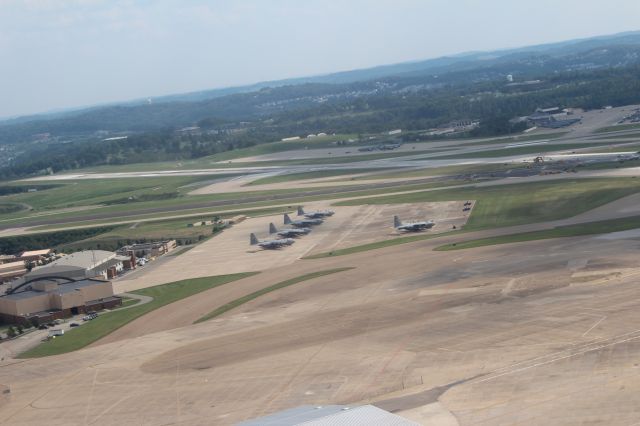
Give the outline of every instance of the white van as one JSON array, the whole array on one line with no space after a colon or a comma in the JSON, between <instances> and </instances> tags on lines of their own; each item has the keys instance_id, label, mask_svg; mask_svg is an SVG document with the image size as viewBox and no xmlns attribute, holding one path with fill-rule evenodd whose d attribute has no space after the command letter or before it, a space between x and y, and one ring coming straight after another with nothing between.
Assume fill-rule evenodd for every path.
<instances>
[{"instance_id":1,"label":"white van","mask_svg":"<svg viewBox=\"0 0 640 426\"><path fill-rule=\"evenodd\" d=\"M64 335L64 330L62 329L52 329L47 333L49 333L49 337L53 337L60 336Z\"/></svg>"}]
</instances>

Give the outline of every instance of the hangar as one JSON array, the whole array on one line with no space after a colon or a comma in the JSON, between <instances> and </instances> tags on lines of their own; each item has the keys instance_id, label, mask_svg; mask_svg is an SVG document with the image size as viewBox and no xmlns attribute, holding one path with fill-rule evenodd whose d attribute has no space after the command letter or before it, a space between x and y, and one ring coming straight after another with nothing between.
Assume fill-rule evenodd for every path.
<instances>
[{"instance_id":1,"label":"hangar","mask_svg":"<svg viewBox=\"0 0 640 426\"><path fill-rule=\"evenodd\" d=\"M70 254L48 264L34 269L25 276L25 280L46 276L61 276L77 280L81 279L97 277L102 277L106 279L111 279L125 269L131 269L131 258L128 256L123 256L112 252L101 250L87 250Z\"/></svg>"},{"instance_id":2,"label":"hangar","mask_svg":"<svg viewBox=\"0 0 640 426\"><path fill-rule=\"evenodd\" d=\"M121 299L114 296L113 287L110 281L92 278L79 280L67 279L59 277L42 277L22 284L9 290L7 294L0 296L0 321L7 323L27 324L35 321L39 324L79 314L113 307L121 305Z\"/></svg>"}]
</instances>

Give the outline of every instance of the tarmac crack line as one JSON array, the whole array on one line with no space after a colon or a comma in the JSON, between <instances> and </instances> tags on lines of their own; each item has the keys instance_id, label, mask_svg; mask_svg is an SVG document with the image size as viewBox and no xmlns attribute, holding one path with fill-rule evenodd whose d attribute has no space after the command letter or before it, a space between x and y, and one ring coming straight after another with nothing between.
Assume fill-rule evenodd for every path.
<instances>
[{"instance_id":1,"label":"tarmac crack line","mask_svg":"<svg viewBox=\"0 0 640 426\"><path fill-rule=\"evenodd\" d=\"M89 413L96 384L97 380L97 376L99 371L98 369L94 369L94 373L92 382L88 397L88 400L86 405L85 412L84 424L88 424L88 421Z\"/></svg>"},{"instance_id":2,"label":"tarmac crack line","mask_svg":"<svg viewBox=\"0 0 640 426\"><path fill-rule=\"evenodd\" d=\"M181 413L180 406L180 398L178 386L179 384L178 382L179 378L180 364L180 360L178 359L177 358L176 363L175 385L176 403L176 422L179 422L180 417Z\"/></svg>"},{"instance_id":3,"label":"tarmac crack line","mask_svg":"<svg viewBox=\"0 0 640 426\"><path fill-rule=\"evenodd\" d=\"M604 316L601 318L586 331L582 334L582 337L584 337L591 331L596 327L603 321L608 317Z\"/></svg>"},{"instance_id":4,"label":"tarmac crack line","mask_svg":"<svg viewBox=\"0 0 640 426\"><path fill-rule=\"evenodd\" d=\"M504 367L498 368L487 374L493 374L504 370L535 361L553 356L558 355L574 350L580 350L588 347L588 346L604 342L614 339L623 337L634 334L640 332L640 328L639 330L633 331L609 338L606 337L596 338L590 341L581 343L573 348L568 348L563 350L548 354L539 356L532 359L521 361Z\"/></svg>"},{"instance_id":5,"label":"tarmac crack line","mask_svg":"<svg viewBox=\"0 0 640 426\"><path fill-rule=\"evenodd\" d=\"M640 339L640 336L634 336L621 340L615 341L613 342L582 350L559 357L510 371L484 378L477 381L471 384L477 384L502 377L503 376L521 372L560 361L591 352L600 350L609 347L628 342L633 340ZM640 330L625 334L627 335L640 332ZM622 335L621 337L626 335Z\"/></svg>"}]
</instances>

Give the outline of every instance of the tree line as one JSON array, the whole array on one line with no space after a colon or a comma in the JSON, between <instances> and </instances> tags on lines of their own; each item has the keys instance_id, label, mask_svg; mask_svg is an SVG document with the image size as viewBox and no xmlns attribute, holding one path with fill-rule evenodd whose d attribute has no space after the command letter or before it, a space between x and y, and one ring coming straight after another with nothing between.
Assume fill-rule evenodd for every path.
<instances>
[{"instance_id":1,"label":"tree line","mask_svg":"<svg viewBox=\"0 0 640 426\"><path fill-rule=\"evenodd\" d=\"M458 79L457 74L465 75L464 70L449 76L449 82L408 92L381 91L355 97L336 97L324 102L302 102L295 108L280 111L275 107L257 120L253 110L245 112L248 122L232 121L219 117L203 118L200 122L202 129L198 134L185 134L169 128L130 135L127 139L106 141L102 140L79 141L38 146L15 158L10 165L0 169L0 177L5 179L96 166L193 159L280 140L285 137L321 132L330 133L376 133L395 128L410 130L424 130L461 119L479 119L482 125L473 131L472 136L495 136L522 131L525 125L509 123L513 117L531 114L537 107L555 106L594 109L608 105L619 106L640 103L640 65L538 75L532 74L531 78L540 80L538 84L509 86L503 78L467 80ZM277 90L286 90L288 95L328 93L324 85L311 85L311 88L294 86ZM346 87L352 90L369 89L366 84L352 84ZM276 89L263 89L265 99L282 99L269 94ZM232 95L246 103L248 94ZM213 101L229 103L229 99L220 98ZM329 94L343 93L334 88Z\"/></svg>"}]
</instances>

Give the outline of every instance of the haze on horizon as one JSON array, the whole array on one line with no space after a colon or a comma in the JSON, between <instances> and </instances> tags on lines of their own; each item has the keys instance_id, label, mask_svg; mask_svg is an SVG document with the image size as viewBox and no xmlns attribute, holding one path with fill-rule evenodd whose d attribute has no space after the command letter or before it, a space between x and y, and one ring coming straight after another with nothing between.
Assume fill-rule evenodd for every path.
<instances>
[{"instance_id":1,"label":"haze on horizon","mask_svg":"<svg viewBox=\"0 0 640 426\"><path fill-rule=\"evenodd\" d=\"M599 2L538 0L535 4L501 0L482 2L472 0L379 0L375 1L293 0L237 0L231 1L175 0L0 0L0 57L2 66L0 118L54 110L295 77L307 76L436 57L469 51L501 49L637 30L640 4L637 0L614 0Z\"/></svg>"}]
</instances>

